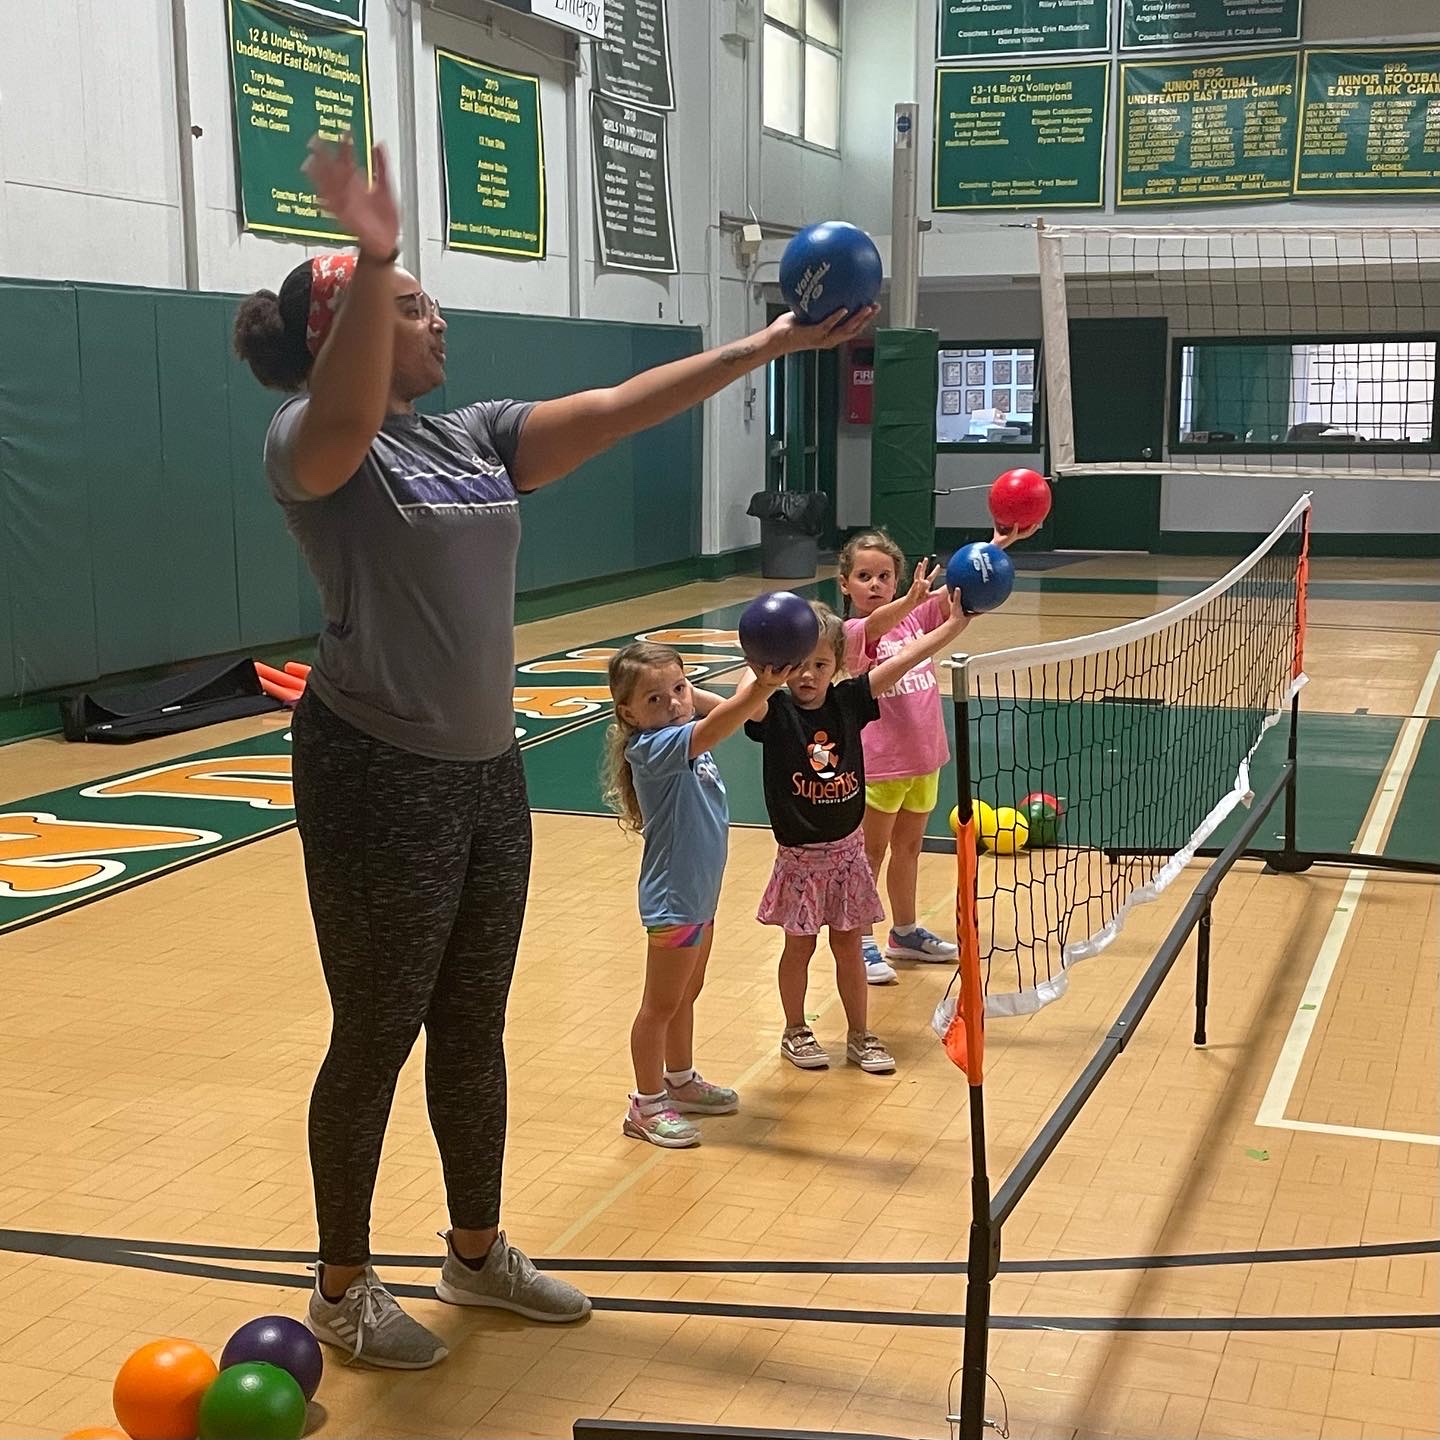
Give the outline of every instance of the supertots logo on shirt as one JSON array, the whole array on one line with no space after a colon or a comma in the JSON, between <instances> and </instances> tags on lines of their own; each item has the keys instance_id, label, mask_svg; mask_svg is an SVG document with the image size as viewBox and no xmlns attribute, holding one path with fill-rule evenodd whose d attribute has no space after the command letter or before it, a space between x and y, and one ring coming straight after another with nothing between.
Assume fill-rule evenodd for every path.
<instances>
[{"instance_id":1,"label":"supertots logo on shirt","mask_svg":"<svg viewBox=\"0 0 1440 1440\"><path fill-rule=\"evenodd\" d=\"M720 775L709 751L703 753L694 763L694 772L697 778L703 785L718 786L720 782Z\"/></svg>"},{"instance_id":2,"label":"supertots logo on shirt","mask_svg":"<svg viewBox=\"0 0 1440 1440\"><path fill-rule=\"evenodd\" d=\"M797 772L792 775L792 794L815 804L838 803L852 798L859 790L859 781L853 769L840 773L841 760L838 743L830 738L825 730L816 732L805 749L815 779Z\"/></svg>"}]
</instances>

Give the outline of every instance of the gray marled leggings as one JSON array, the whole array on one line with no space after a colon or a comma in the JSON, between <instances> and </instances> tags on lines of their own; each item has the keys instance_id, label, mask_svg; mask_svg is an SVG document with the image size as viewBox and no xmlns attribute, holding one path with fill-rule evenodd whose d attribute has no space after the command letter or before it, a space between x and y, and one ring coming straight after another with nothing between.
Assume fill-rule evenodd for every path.
<instances>
[{"instance_id":1,"label":"gray marled leggings","mask_svg":"<svg viewBox=\"0 0 1440 1440\"><path fill-rule=\"evenodd\" d=\"M293 734L294 793L311 909L333 1013L331 1042L310 1098L309 1137L322 1262L340 1267L368 1261L371 1199L396 1081L423 1025L426 1032L426 1090L429 1115L442 1160L452 1226L482 1229L498 1223L506 1124L505 1011L524 914L531 852L530 816L518 746L490 761L467 763L427 759L372 739L343 721L307 691L296 713Z\"/></svg>"}]
</instances>

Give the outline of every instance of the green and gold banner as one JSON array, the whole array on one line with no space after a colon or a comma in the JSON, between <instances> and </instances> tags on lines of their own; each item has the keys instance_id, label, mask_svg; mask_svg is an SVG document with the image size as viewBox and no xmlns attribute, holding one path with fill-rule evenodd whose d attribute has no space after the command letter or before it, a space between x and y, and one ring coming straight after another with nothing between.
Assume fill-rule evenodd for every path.
<instances>
[{"instance_id":1,"label":"green and gold banner","mask_svg":"<svg viewBox=\"0 0 1440 1440\"><path fill-rule=\"evenodd\" d=\"M335 141L352 132L357 154L368 169L372 140L364 30L338 27L307 21L256 0L229 0L228 12L234 125L238 166L240 219L244 229L311 240L351 240L320 207L301 170L312 135Z\"/></svg>"},{"instance_id":2,"label":"green and gold banner","mask_svg":"<svg viewBox=\"0 0 1440 1440\"><path fill-rule=\"evenodd\" d=\"M674 110L675 102L668 31L666 0L607 0L604 39L591 42L594 65L594 88L607 97L657 110Z\"/></svg>"},{"instance_id":3,"label":"green and gold banner","mask_svg":"<svg viewBox=\"0 0 1440 1440\"><path fill-rule=\"evenodd\" d=\"M546 252L546 191L538 77L491 66L436 48L437 86L446 201L446 247L526 258L543 258Z\"/></svg>"},{"instance_id":4,"label":"green and gold banner","mask_svg":"<svg viewBox=\"0 0 1440 1440\"><path fill-rule=\"evenodd\" d=\"M1279 53L1121 66L1118 206L1284 199L1291 195L1298 107L1297 54Z\"/></svg>"},{"instance_id":5,"label":"green and gold banner","mask_svg":"<svg viewBox=\"0 0 1440 1440\"><path fill-rule=\"evenodd\" d=\"M939 0L936 58L942 61L1003 56L1043 55L1108 49L1111 30L1111 0Z\"/></svg>"},{"instance_id":6,"label":"green and gold banner","mask_svg":"<svg viewBox=\"0 0 1440 1440\"><path fill-rule=\"evenodd\" d=\"M1203 45L1261 45L1300 40L1302 0L1122 0L1121 49L1164 48ZM1368 1L1357 0L1357 13Z\"/></svg>"},{"instance_id":7,"label":"green and gold banner","mask_svg":"<svg viewBox=\"0 0 1440 1440\"><path fill-rule=\"evenodd\" d=\"M937 69L934 133L933 208L939 211L1043 206L1047 208L1095 208L1103 205L1106 132L1110 66L1104 62L1015 68Z\"/></svg>"},{"instance_id":8,"label":"green and gold banner","mask_svg":"<svg viewBox=\"0 0 1440 1440\"><path fill-rule=\"evenodd\" d=\"M1407 195L1440 193L1440 47L1408 47L1382 50L1352 48L1308 51L1304 57L1294 191L1295 195Z\"/></svg>"}]
</instances>

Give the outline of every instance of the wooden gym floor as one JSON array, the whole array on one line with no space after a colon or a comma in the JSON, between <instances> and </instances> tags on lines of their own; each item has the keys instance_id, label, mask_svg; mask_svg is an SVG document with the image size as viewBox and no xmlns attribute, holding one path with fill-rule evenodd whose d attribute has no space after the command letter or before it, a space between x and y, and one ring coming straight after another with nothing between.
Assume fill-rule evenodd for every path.
<instances>
[{"instance_id":1,"label":"wooden gym floor","mask_svg":"<svg viewBox=\"0 0 1440 1440\"><path fill-rule=\"evenodd\" d=\"M742 1113L708 1123L701 1148L664 1153L620 1136L641 947L632 898L639 847L593 810L593 779L569 772L564 739L526 751L533 787L550 797L537 819L537 860L507 1039L513 1096L504 1224L530 1254L564 1264L599 1302L586 1324L552 1328L414 1299L414 1311L453 1347L440 1370L397 1376L329 1363L316 1417L325 1436L566 1436L580 1415L946 1436L947 1388L959 1361L970 1165L965 1087L927 1029L947 971L916 966L871 995L873 1026L897 1051L897 1075L795 1071L779 1059L774 937L752 920L773 850L766 831L737 827L697 1040L705 1073L741 1088ZM1208 1048L1190 1045L1190 978L1177 973L1007 1226L990 1353L990 1411L1018 1440L1084 1437L1433 1437L1440 1408L1437 984L1440 914L1435 880L1325 871L1274 877L1242 864L1219 891ZM108 1423L113 1372L139 1342L172 1333L218 1349L240 1321L271 1310L302 1314L312 1227L304 1138L305 1097L329 1027L292 829L0 935L0 1440ZM1359 812L1331 818L1373 847L1434 834L1440 628L1431 563L1315 561L1305 715L1346 718L1346 751L1333 771L1360 788ZM987 1082L991 1174L997 1185L1107 1029L1200 870L1135 915L1112 950L1075 972L1068 997L1034 1017L990 1025ZM1085 632L1161 607L1222 562L1126 556L1077 561L1036 577L974 636L988 648ZM428 1287L446 1216L416 1059L401 1082L376 1200L374 1243L389 1281ZM0 750L0 806L280 729L268 717L114 751L37 738ZM524 627L521 657L552 655L735 604L762 586L736 578ZM921 918L942 931L953 925L953 861L923 858ZM810 995L817 1033L838 1050L844 1028L827 965L817 957ZM1322 785L1304 797L1309 821L1338 804ZM722 760L733 789L747 754L738 749Z\"/></svg>"}]
</instances>

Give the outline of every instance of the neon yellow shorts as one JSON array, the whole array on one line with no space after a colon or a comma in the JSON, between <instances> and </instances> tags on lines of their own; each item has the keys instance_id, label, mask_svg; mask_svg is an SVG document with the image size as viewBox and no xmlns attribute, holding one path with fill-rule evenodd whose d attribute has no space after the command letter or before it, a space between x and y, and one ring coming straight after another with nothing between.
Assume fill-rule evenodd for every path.
<instances>
[{"instance_id":1,"label":"neon yellow shorts","mask_svg":"<svg viewBox=\"0 0 1440 1440\"><path fill-rule=\"evenodd\" d=\"M926 775L879 781L865 784L867 807L888 814L894 814L902 810L926 814L930 813L938 803L940 771L938 769Z\"/></svg>"}]
</instances>

